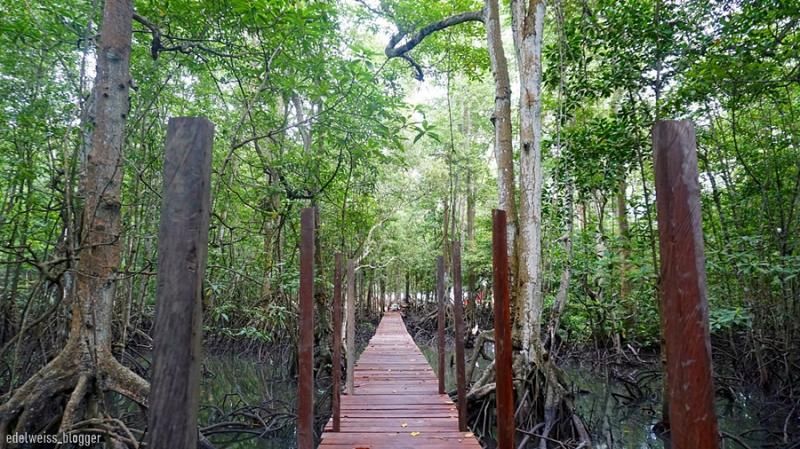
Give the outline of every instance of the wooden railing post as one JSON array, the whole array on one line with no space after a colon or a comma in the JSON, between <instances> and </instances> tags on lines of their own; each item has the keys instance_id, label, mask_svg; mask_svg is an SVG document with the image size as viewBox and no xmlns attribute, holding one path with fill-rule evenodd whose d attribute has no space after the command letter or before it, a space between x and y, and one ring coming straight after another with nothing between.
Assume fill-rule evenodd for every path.
<instances>
[{"instance_id":1,"label":"wooden railing post","mask_svg":"<svg viewBox=\"0 0 800 449\"><path fill-rule=\"evenodd\" d=\"M695 134L690 121L658 121L653 130L654 160L661 270L662 326L666 343L671 449L717 449L719 436L714 406L714 395L704 261L704 250L701 217Z\"/></svg>"},{"instance_id":2,"label":"wooden railing post","mask_svg":"<svg viewBox=\"0 0 800 449\"><path fill-rule=\"evenodd\" d=\"M507 233L507 222L506 211L495 209L493 213L493 269L494 327L496 354L495 359L496 387L497 419L497 449L513 449L515 432L512 355L513 350L511 336L510 299L510 282L508 268Z\"/></svg>"},{"instance_id":3,"label":"wooden railing post","mask_svg":"<svg viewBox=\"0 0 800 449\"><path fill-rule=\"evenodd\" d=\"M464 432L468 430L467 419L466 392L465 357L464 340L465 328L463 308L462 276L461 269L461 245L460 241L454 241L452 245L452 268L454 299L455 341L456 370L457 388L457 403L459 415L459 425L460 431Z\"/></svg>"},{"instance_id":4,"label":"wooden railing post","mask_svg":"<svg viewBox=\"0 0 800 449\"><path fill-rule=\"evenodd\" d=\"M438 380L439 394L445 394L445 313L444 282L444 265L443 256L437 256L436 260L437 266L437 278L436 297L438 305L437 320L437 336L438 358Z\"/></svg>"},{"instance_id":5,"label":"wooden railing post","mask_svg":"<svg viewBox=\"0 0 800 449\"><path fill-rule=\"evenodd\" d=\"M332 398L333 432L340 432L340 427L341 415L340 411L341 379L342 321L342 282L344 259L342 253L335 253L335 259L334 282L333 309L332 358Z\"/></svg>"},{"instance_id":6,"label":"wooden railing post","mask_svg":"<svg viewBox=\"0 0 800 449\"><path fill-rule=\"evenodd\" d=\"M149 402L147 442L150 448L196 449L198 436L197 423L202 352L202 287L206 264L210 208L211 156L214 131L214 125L205 118L171 118L168 125L163 173L163 188L158 247L158 265L154 341L153 372Z\"/></svg>"},{"instance_id":7,"label":"wooden railing post","mask_svg":"<svg viewBox=\"0 0 800 449\"><path fill-rule=\"evenodd\" d=\"M314 443L314 363L313 359L314 347L314 255L315 213L314 208L304 208L301 213L300 275L299 298L299 329L300 333L298 357L299 361L298 380L297 427L297 449L314 449Z\"/></svg>"},{"instance_id":8,"label":"wooden railing post","mask_svg":"<svg viewBox=\"0 0 800 449\"><path fill-rule=\"evenodd\" d=\"M346 390L348 395L354 395L354 376L355 354L355 307L356 291L355 260L349 259L347 266L347 287L346 310Z\"/></svg>"}]
</instances>

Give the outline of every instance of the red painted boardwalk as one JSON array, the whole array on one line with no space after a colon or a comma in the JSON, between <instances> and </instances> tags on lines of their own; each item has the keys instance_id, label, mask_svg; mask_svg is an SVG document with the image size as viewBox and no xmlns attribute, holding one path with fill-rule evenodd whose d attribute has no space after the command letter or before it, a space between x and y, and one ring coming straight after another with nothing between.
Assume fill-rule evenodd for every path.
<instances>
[{"instance_id":1,"label":"red painted boardwalk","mask_svg":"<svg viewBox=\"0 0 800 449\"><path fill-rule=\"evenodd\" d=\"M341 396L341 432L332 432L330 421L323 434L320 449L480 449L480 445L471 433L458 432L457 409L448 396L438 394L438 381L427 361L408 333L399 313L394 312L385 314L375 335L355 366L355 393Z\"/></svg>"}]
</instances>

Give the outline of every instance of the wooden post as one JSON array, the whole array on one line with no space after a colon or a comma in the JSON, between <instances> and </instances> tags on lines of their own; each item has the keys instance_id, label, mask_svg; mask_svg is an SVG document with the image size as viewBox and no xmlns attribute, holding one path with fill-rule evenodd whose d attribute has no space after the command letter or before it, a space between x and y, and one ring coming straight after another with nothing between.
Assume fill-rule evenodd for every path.
<instances>
[{"instance_id":1,"label":"wooden post","mask_svg":"<svg viewBox=\"0 0 800 449\"><path fill-rule=\"evenodd\" d=\"M153 372L149 402L147 442L149 448L196 449L198 436L197 420L199 403L200 371L202 360L202 286L206 264L210 210L211 154L215 126L206 118L171 118L168 125L163 173L163 199L159 229L158 262L154 340Z\"/></svg>"},{"instance_id":2,"label":"wooden post","mask_svg":"<svg viewBox=\"0 0 800 449\"><path fill-rule=\"evenodd\" d=\"M494 324L496 355L495 360L496 382L497 424L497 449L513 449L515 432L512 355L513 350L511 335L510 300L510 281L508 269L507 232L507 224L506 211L495 209L493 213L493 285L494 307Z\"/></svg>"},{"instance_id":3,"label":"wooden post","mask_svg":"<svg viewBox=\"0 0 800 449\"><path fill-rule=\"evenodd\" d=\"M460 241L453 241L452 246L452 268L454 299L455 343L456 367L457 391L457 404L459 415L459 430L465 433L468 429L467 420L466 395L465 358L464 340L465 326L464 322L463 303L462 281L460 251Z\"/></svg>"},{"instance_id":4,"label":"wooden post","mask_svg":"<svg viewBox=\"0 0 800 449\"><path fill-rule=\"evenodd\" d=\"M438 357L438 380L439 394L445 394L445 318L444 277L444 265L443 256L437 256L436 262L437 264L437 285L436 296L438 304L438 322L437 335Z\"/></svg>"},{"instance_id":5,"label":"wooden post","mask_svg":"<svg viewBox=\"0 0 800 449\"><path fill-rule=\"evenodd\" d=\"M364 276L365 280L362 286L366 283L365 303L366 304L367 316L370 317L372 316L373 312L373 276L365 271Z\"/></svg>"},{"instance_id":6,"label":"wooden post","mask_svg":"<svg viewBox=\"0 0 800 449\"><path fill-rule=\"evenodd\" d=\"M714 406L714 393L705 278L703 237L701 224L700 193L698 178L695 133L690 121L658 121L653 130L654 160L661 270L662 326L666 342L667 368L672 449L717 449L719 436Z\"/></svg>"},{"instance_id":7,"label":"wooden post","mask_svg":"<svg viewBox=\"0 0 800 449\"><path fill-rule=\"evenodd\" d=\"M341 382L341 362L342 336L341 332L342 326L342 280L344 265L343 253L335 253L335 259L334 282L333 309L332 358L332 398L333 432L339 432L341 419L340 406Z\"/></svg>"},{"instance_id":8,"label":"wooden post","mask_svg":"<svg viewBox=\"0 0 800 449\"><path fill-rule=\"evenodd\" d=\"M389 310L388 309L385 287L385 274L381 273L380 284L380 293L382 308L382 312L385 312L384 313Z\"/></svg>"},{"instance_id":9,"label":"wooden post","mask_svg":"<svg viewBox=\"0 0 800 449\"><path fill-rule=\"evenodd\" d=\"M299 353L297 420L297 449L314 449L314 375L313 371L314 363L313 359L314 329L314 255L315 213L314 208L304 208L301 213L300 275L299 298Z\"/></svg>"},{"instance_id":10,"label":"wooden post","mask_svg":"<svg viewBox=\"0 0 800 449\"><path fill-rule=\"evenodd\" d=\"M355 285L356 281L355 270L355 260L349 259L347 267L347 293L346 308L347 314L346 321L346 354L347 358L346 375L346 391L348 395L354 395L354 376L355 354Z\"/></svg>"}]
</instances>

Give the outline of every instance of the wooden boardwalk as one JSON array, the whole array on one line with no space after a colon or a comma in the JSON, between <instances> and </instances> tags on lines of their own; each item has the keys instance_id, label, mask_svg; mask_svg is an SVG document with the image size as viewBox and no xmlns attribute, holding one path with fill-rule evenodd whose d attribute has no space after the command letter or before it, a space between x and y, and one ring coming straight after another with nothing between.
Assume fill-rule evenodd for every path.
<instances>
[{"instance_id":1,"label":"wooden boardwalk","mask_svg":"<svg viewBox=\"0 0 800 449\"><path fill-rule=\"evenodd\" d=\"M459 432L457 410L454 404L447 395L438 395L438 382L435 374L407 331L399 313L391 311L384 316L373 338L355 366L355 394L341 395L341 432L332 432L332 422L327 423L319 449L481 449L480 443L468 432Z\"/></svg>"}]
</instances>

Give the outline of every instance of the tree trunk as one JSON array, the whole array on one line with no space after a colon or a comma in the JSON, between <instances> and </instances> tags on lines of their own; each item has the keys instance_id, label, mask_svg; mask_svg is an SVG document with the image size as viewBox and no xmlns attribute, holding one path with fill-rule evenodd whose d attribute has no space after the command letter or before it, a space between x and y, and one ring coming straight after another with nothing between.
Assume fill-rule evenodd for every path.
<instances>
[{"instance_id":1,"label":"tree trunk","mask_svg":"<svg viewBox=\"0 0 800 449\"><path fill-rule=\"evenodd\" d=\"M620 241L620 249L619 253L620 261L619 269L620 277L620 302L626 310L625 326L626 330L632 328L635 322L636 312L636 303L630 297L630 282L628 277L630 253L629 230L629 225L627 215L626 193L627 187L623 173L617 194L617 219Z\"/></svg>"},{"instance_id":2,"label":"tree trunk","mask_svg":"<svg viewBox=\"0 0 800 449\"><path fill-rule=\"evenodd\" d=\"M512 19L515 48L517 52L520 81L520 205L519 212L520 226L519 249L519 285L521 300L525 311L522 329L522 339L523 355L539 364L543 351L541 344L541 318L543 306L541 280L541 203L542 187L541 142L542 129L541 116L542 41L545 7L543 0L535 0L526 6L521 0L513 0L512 5Z\"/></svg>"},{"instance_id":3,"label":"tree trunk","mask_svg":"<svg viewBox=\"0 0 800 449\"><path fill-rule=\"evenodd\" d=\"M582 423L574 418L571 404L565 398L564 374L546 352L541 340L541 322L543 310L543 300L541 280L541 253L542 181L543 175L541 157L542 123L541 119L542 45L545 11L545 0L511 0L513 37L518 61L520 81L520 200L519 217L520 223L518 273L519 303L525 313L518 318L522 321L522 349L523 375L532 380L533 384L528 392L518 391L518 398L529 398L530 402L519 405L530 410L536 421L543 423L538 447L545 449L550 435L559 423L566 423L570 433L580 437L584 444L591 446ZM538 410L542 410L542 416L538 416Z\"/></svg>"},{"instance_id":4,"label":"tree trunk","mask_svg":"<svg viewBox=\"0 0 800 449\"><path fill-rule=\"evenodd\" d=\"M495 106L491 121L495 129L494 150L498 173L497 179L498 185L498 207L507 212L507 233L509 257L509 270L512 281L511 301L512 305L512 320L515 324L513 340L521 341L519 324L522 320L522 309L514 282L517 276L516 245L516 215L512 136L511 111L511 92L507 61L502 41L502 31L500 21L499 5L497 0L486 0L485 6L486 10L485 25L487 36L488 51L495 83Z\"/></svg>"},{"instance_id":5,"label":"tree trunk","mask_svg":"<svg viewBox=\"0 0 800 449\"><path fill-rule=\"evenodd\" d=\"M450 218L451 220L450 209L451 205L448 199L444 199L444 207L442 227L442 243L443 253L446 271L450 264Z\"/></svg>"},{"instance_id":6,"label":"tree trunk","mask_svg":"<svg viewBox=\"0 0 800 449\"><path fill-rule=\"evenodd\" d=\"M52 406L63 402L63 397L71 393L60 422L60 430L67 431L80 412L89 407L82 407L96 391L115 391L145 405L149 388L148 383L119 363L112 354L112 320L117 271L120 260L122 154L129 103L130 76L129 67L133 10L131 0L107 0L104 7L103 22L97 56L97 74L94 92L96 104L95 126L80 190L85 202L82 215L81 250L76 274L70 333L65 346L59 354L15 392L0 408L0 448L5 447L7 434L13 424L18 432L47 430L39 423L51 421L45 417L54 418L60 411ZM99 388L86 388L94 383Z\"/></svg>"},{"instance_id":7,"label":"tree trunk","mask_svg":"<svg viewBox=\"0 0 800 449\"><path fill-rule=\"evenodd\" d=\"M466 222L465 237L466 235L466 249L470 252L475 249L475 233L476 195L472 171L469 171L467 175ZM466 320L469 327L471 329L476 320L476 291L476 276L472 265L467 266L467 293Z\"/></svg>"},{"instance_id":8,"label":"tree trunk","mask_svg":"<svg viewBox=\"0 0 800 449\"><path fill-rule=\"evenodd\" d=\"M547 337L549 341L548 346L550 353L556 353L556 334L558 330L561 316L566 306L568 300L569 286L571 278L571 269L573 258L573 251L572 242L574 227L574 187L571 177L567 181L567 190L565 194L566 212L565 210L567 231L563 239L564 248L567 258L560 281L559 288L552 309L548 329L548 333Z\"/></svg>"}]
</instances>

